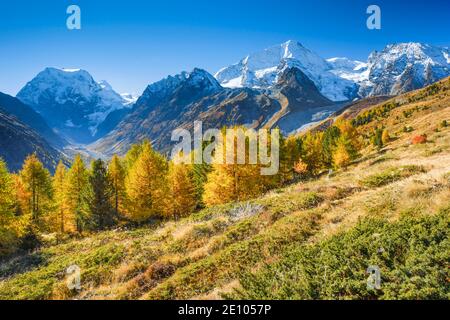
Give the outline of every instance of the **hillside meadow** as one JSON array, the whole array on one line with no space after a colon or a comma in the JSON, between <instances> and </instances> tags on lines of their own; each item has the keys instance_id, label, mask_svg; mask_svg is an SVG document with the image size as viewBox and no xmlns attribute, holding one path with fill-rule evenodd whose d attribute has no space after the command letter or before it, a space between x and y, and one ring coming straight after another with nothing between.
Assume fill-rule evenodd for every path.
<instances>
[{"instance_id":1,"label":"hillside meadow","mask_svg":"<svg viewBox=\"0 0 450 320\"><path fill-rule=\"evenodd\" d=\"M450 299L449 278L450 243L448 238L450 218L450 133L450 79L445 79L438 84L382 102L351 115L344 112L338 118L349 121L364 141L354 158L346 154L332 159L344 165L298 177L294 181L239 201L210 205L203 209L171 219L155 219L142 224L125 224L103 231L96 230L82 235L57 239L51 233L43 234L42 246L27 253L18 253L3 259L0 265L0 299ZM75 264L81 268L81 290L68 290L66 268ZM381 272L381 289L373 290L367 287L367 267L377 265Z\"/></svg>"}]
</instances>

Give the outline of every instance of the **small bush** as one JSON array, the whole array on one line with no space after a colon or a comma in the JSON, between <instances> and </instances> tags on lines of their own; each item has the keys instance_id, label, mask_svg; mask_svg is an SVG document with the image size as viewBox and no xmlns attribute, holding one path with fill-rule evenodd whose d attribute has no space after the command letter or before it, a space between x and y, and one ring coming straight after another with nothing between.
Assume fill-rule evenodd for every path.
<instances>
[{"instance_id":1,"label":"small bush","mask_svg":"<svg viewBox=\"0 0 450 320\"><path fill-rule=\"evenodd\" d=\"M161 280L171 276L175 271L176 269L174 265L167 263L156 262L149 268L147 272L149 273L151 279L154 280Z\"/></svg>"},{"instance_id":2,"label":"small bush","mask_svg":"<svg viewBox=\"0 0 450 320\"><path fill-rule=\"evenodd\" d=\"M193 228L192 232L188 238L191 238L192 240L196 240L201 238L208 237L212 236L214 233L214 229L212 225L210 224L201 224L203 225L198 225Z\"/></svg>"},{"instance_id":3,"label":"small bush","mask_svg":"<svg viewBox=\"0 0 450 320\"><path fill-rule=\"evenodd\" d=\"M425 135L422 135L414 136L412 140L412 144L414 145L423 144L427 143L428 139L427 141L427 135L423 134Z\"/></svg>"},{"instance_id":4,"label":"small bush","mask_svg":"<svg viewBox=\"0 0 450 320\"><path fill-rule=\"evenodd\" d=\"M409 126L405 126L403 129L404 134L405 133L408 133L414 131L414 128Z\"/></svg>"},{"instance_id":5,"label":"small bush","mask_svg":"<svg viewBox=\"0 0 450 320\"><path fill-rule=\"evenodd\" d=\"M405 166L398 168L391 168L379 173L369 176L359 182L365 187L374 188L383 186L413 175L425 171L423 167L411 165L412 166Z\"/></svg>"},{"instance_id":6,"label":"small bush","mask_svg":"<svg viewBox=\"0 0 450 320\"><path fill-rule=\"evenodd\" d=\"M435 149L427 150L424 154L425 157L430 157L437 154L442 153L444 150L441 148L433 148Z\"/></svg>"}]
</instances>

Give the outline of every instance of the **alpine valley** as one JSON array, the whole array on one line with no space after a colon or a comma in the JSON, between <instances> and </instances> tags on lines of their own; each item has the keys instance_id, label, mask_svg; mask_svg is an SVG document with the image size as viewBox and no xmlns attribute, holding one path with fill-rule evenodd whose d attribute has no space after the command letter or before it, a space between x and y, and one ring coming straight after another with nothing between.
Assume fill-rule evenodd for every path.
<instances>
[{"instance_id":1,"label":"alpine valley","mask_svg":"<svg viewBox=\"0 0 450 320\"><path fill-rule=\"evenodd\" d=\"M97 82L86 70L46 68L21 89L16 98L0 94L0 109L9 124L1 127L0 135L6 135L14 122L22 127L14 130L35 137L28 141L26 150L17 156L14 145L4 145L0 150L0 156L6 159L19 158L9 164L11 170L19 169L13 163L20 163L27 153L36 152L50 161L45 161L48 167L55 166L50 159L57 152L71 158L75 152L82 152L86 157L109 157L115 154L124 155L132 144L149 138L156 150L167 153L172 146L171 133L176 128L193 129L194 120L202 121L205 129L234 125L242 125L256 129L279 127L285 135L296 133L308 128L350 105L355 101L379 96L390 97L424 87L450 75L450 49L419 43L403 43L389 45L379 52L373 52L365 62L339 57L324 59L298 42L289 41L249 55L238 62L223 68L213 75L204 70L196 68L190 72L183 72L150 84L139 98L126 94L119 94L105 81Z\"/></svg>"},{"instance_id":2,"label":"alpine valley","mask_svg":"<svg viewBox=\"0 0 450 320\"><path fill-rule=\"evenodd\" d=\"M27 83L15 97L0 93L0 300L246 300L449 300L450 212L450 49L417 43L394 44L370 55L366 62L340 57L325 59L293 40L247 56L213 74L198 67L149 84L139 97L116 92L106 81L98 81L87 70L46 68ZM237 162L229 161L230 140L225 140L226 162L185 164L167 157L172 146L171 133L180 127L193 132L196 121L203 123L203 130L237 125L252 128L280 128L284 136L270 136L270 146L259 140L255 153L232 152ZM175 311L182 316L213 317L217 310L182 302ZM270 304L248 304L248 309L227 309L228 314L269 314ZM271 168L275 161L278 170L272 175L262 174L269 151ZM251 154L259 156L258 163L251 163ZM211 145L197 143L207 152ZM249 138L240 146L253 146Z\"/></svg>"}]
</instances>

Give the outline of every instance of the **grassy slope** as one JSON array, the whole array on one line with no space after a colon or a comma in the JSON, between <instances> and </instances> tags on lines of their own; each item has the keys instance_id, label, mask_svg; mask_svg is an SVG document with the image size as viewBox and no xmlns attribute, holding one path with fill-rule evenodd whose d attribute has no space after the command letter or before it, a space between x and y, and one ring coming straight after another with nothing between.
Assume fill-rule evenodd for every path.
<instances>
[{"instance_id":1,"label":"grassy slope","mask_svg":"<svg viewBox=\"0 0 450 320\"><path fill-rule=\"evenodd\" d=\"M433 215L448 207L450 202L450 128L440 128L440 123L445 119L450 122L450 80L444 80L440 92L431 94L425 89L396 98L403 104L387 115L360 128L361 132L367 132L377 125L383 124L395 139L380 152L368 147L362 152L363 157L349 168L332 176L302 183L272 192L245 205L233 204L207 209L189 218L142 229L103 232L84 239L47 247L33 253L15 258L0 265L0 299L70 299L150 299L217 298L239 286L239 274L244 271L256 272L268 264L276 264L291 248L324 243L333 236L352 229L361 218L376 217L392 223L405 215ZM70 292L65 285L65 269L73 264L80 265L82 272L82 291ZM423 145L411 145L410 140L415 134L428 134L429 142ZM413 127L414 132L403 133L403 126Z\"/></svg>"}]
</instances>

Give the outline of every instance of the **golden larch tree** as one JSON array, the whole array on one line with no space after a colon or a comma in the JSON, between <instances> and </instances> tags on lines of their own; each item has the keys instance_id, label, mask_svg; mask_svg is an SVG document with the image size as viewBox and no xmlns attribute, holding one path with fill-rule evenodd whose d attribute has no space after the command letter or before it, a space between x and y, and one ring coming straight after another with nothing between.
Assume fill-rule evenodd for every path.
<instances>
[{"instance_id":1,"label":"golden larch tree","mask_svg":"<svg viewBox=\"0 0 450 320\"><path fill-rule=\"evenodd\" d=\"M338 140L335 148L333 154L333 162L336 168L346 168L350 163L352 159L352 157L349 151L350 147L349 148L350 142L343 136L341 136Z\"/></svg>"},{"instance_id":2,"label":"golden larch tree","mask_svg":"<svg viewBox=\"0 0 450 320\"><path fill-rule=\"evenodd\" d=\"M56 225L57 229L61 234L65 233L66 229L65 229L67 210L66 192L65 187L66 189L66 184L65 180L67 171L65 165L60 161L56 169L53 179L54 200L55 210L57 221Z\"/></svg>"},{"instance_id":3,"label":"golden larch tree","mask_svg":"<svg viewBox=\"0 0 450 320\"><path fill-rule=\"evenodd\" d=\"M126 172L125 167L120 158L116 155L114 155L111 160L108 166L108 177L110 181L113 191L112 203L114 208L116 217L118 217L124 210L125 203L126 199L126 195L125 182Z\"/></svg>"},{"instance_id":4,"label":"golden larch tree","mask_svg":"<svg viewBox=\"0 0 450 320\"><path fill-rule=\"evenodd\" d=\"M83 214L83 198L87 189L88 185L88 171L80 155L78 153L75 157L71 167L67 173L66 177L65 188L65 199L72 224L75 224L77 232L81 233L83 230L83 223L84 219Z\"/></svg>"},{"instance_id":5,"label":"golden larch tree","mask_svg":"<svg viewBox=\"0 0 450 320\"><path fill-rule=\"evenodd\" d=\"M151 218L162 217L167 211L168 192L167 175L168 166L165 158L158 153L154 151L150 144L145 144L139 156L130 170L126 180L126 190L128 197L128 206L126 214L129 219L138 222L144 222Z\"/></svg>"},{"instance_id":6,"label":"golden larch tree","mask_svg":"<svg viewBox=\"0 0 450 320\"><path fill-rule=\"evenodd\" d=\"M25 233L26 227L27 217L21 216L16 216L17 199L15 189L15 184L13 176L9 173L5 163L0 157L0 256L11 253L15 250L21 236Z\"/></svg>"},{"instance_id":7,"label":"golden larch tree","mask_svg":"<svg viewBox=\"0 0 450 320\"><path fill-rule=\"evenodd\" d=\"M382 143L385 145L389 143L391 139L390 135L388 131L389 130L384 129L382 133Z\"/></svg>"},{"instance_id":8,"label":"golden larch tree","mask_svg":"<svg viewBox=\"0 0 450 320\"><path fill-rule=\"evenodd\" d=\"M177 163L176 161L172 161L169 165L168 181L170 189L170 216L177 218L186 216L193 212L197 206L196 188L194 181L194 174L191 166L183 163Z\"/></svg>"},{"instance_id":9,"label":"golden larch tree","mask_svg":"<svg viewBox=\"0 0 450 320\"><path fill-rule=\"evenodd\" d=\"M51 181L51 176L49 172L43 165L37 157L35 153L26 158L22 169L19 174L25 188L29 195L28 201L30 204L32 220L36 223L38 222L39 218L42 214L48 213L49 207L52 197L53 191Z\"/></svg>"},{"instance_id":10,"label":"golden larch tree","mask_svg":"<svg viewBox=\"0 0 450 320\"><path fill-rule=\"evenodd\" d=\"M238 148L236 144L236 140L234 141L235 145L233 149L227 149L231 146L227 146L226 139L224 139L225 142L217 148L217 151L214 156L212 171L208 174L207 181L204 187L203 201L207 206L211 206L230 202L243 201L257 197L263 193L266 188L267 176L263 176L261 172L262 165L258 164L249 164L248 141L246 142L245 157L245 164L238 164L237 158ZM226 158L226 153L233 151L234 163L227 163ZM244 152L244 150L239 150L239 152Z\"/></svg>"}]
</instances>

